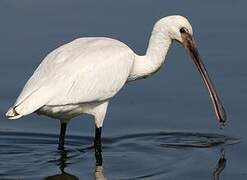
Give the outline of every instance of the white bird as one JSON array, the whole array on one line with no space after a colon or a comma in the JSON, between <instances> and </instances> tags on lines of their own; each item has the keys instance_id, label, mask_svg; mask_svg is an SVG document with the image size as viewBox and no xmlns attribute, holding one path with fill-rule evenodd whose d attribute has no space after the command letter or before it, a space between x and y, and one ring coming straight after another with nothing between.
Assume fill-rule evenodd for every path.
<instances>
[{"instance_id":1,"label":"white bird","mask_svg":"<svg viewBox=\"0 0 247 180\"><path fill-rule=\"evenodd\" d=\"M82 114L89 114L94 116L96 128L95 133L95 147L96 151L101 151L101 129L110 99L118 93L125 83L146 77L158 71L161 66L164 62L166 55L171 44L174 40L182 44L191 56L197 67L208 89L217 117L221 123L225 122L226 118L224 109L209 78L208 74L200 58L192 36L192 27L189 22L185 17L176 15L163 18L156 22L152 32L147 50L145 55L137 55L125 44L119 40L103 37L87 37L77 39L56 49L47 55L47 56L40 64L26 84L15 103L8 111L5 115L10 119L16 119L34 112L61 120L61 128L59 142L59 148L63 150L66 125L71 119Z\"/></svg>"}]
</instances>

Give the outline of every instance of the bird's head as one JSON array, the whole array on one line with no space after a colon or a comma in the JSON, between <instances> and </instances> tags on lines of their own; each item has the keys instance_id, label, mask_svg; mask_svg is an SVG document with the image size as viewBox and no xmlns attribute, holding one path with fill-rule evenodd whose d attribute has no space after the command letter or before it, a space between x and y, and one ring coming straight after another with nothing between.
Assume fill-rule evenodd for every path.
<instances>
[{"instance_id":1,"label":"bird's head","mask_svg":"<svg viewBox=\"0 0 247 180\"><path fill-rule=\"evenodd\" d=\"M209 92L210 97L214 106L214 109L216 113L216 115L222 125L224 125L224 124L226 120L226 114L219 98L218 97L213 84L210 79L206 69L201 59L194 40L193 37L193 32L192 27L188 20L185 17L177 15L173 15L175 16L168 16L163 18L158 21L156 26L157 30L157 31L167 33L171 40L174 40L180 43L181 43L193 60L204 81Z\"/></svg>"},{"instance_id":2,"label":"bird's head","mask_svg":"<svg viewBox=\"0 0 247 180\"><path fill-rule=\"evenodd\" d=\"M177 15L172 15L174 16L168 16L161 19L156 23L159 24L159 27L164 29L161 30L163 31L167 31L169 35L172 40L175 40L181 43L183 43L184 39L183 38L183 34L186 33L190 35L191 37L193 34L193 32L192 27L188 20L185 17Z\"/></svg>"}]
</instances>

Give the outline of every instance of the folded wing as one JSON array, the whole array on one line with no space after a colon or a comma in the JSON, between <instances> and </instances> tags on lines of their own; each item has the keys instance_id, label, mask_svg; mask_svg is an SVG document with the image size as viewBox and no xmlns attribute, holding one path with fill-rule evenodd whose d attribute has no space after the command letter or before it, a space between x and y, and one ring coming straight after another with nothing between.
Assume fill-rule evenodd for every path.
<instances>
[{"instance_id":1,"label":"folded wing","mask_svg":"<svg viewBox=\"0 0 247 180\"><path fill-rule=\"evenodd\" d=\"M133 52L124 44L119 41L107 38L81 38L64 45L56 49L45 58L28 81L22 91L13 107L8 111L7 116L19 117L20 116L13 116L13 113L23 116L33 112L45 105L55 105L78 104L87 102L102 101L110 98L116 94L126 82L132 67L134 58Z\"/></svg>"}]
</instances>

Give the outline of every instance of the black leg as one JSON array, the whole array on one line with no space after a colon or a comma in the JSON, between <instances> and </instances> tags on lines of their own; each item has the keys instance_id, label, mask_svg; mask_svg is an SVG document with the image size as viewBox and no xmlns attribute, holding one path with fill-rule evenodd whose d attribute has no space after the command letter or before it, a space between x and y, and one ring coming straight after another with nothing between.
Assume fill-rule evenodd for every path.
<instances>
[{"instance_id":1,"label":"black leg","mask_svg":"<svg viewBox=\"0 0 247 180\"><path fill-rule=\"evenodd\" d=\"M101 166L102 164L102 158L101 151L102 153L101 144L101 132L102 128L100 127L99 129L96 125L95 128L95 138L94 142L95 154L96 162L96 166Z\"/></svg>"},{"instance_id":2,"label":"black leg","mask_svg":"<svg viewBox=\"0 0 247 180\"><path fill-rule=\"evenodd\" d=\"M95 127L95 138L94 142L95 152L101 152L102 151L101 148L101 128L102 130L101 126L99 129L96 125Z\"/></svg>"},{"instance_id":3,"label":"black leg","mask_svg":"<svg viewBox=\"0 0 247 180\"><path fill-rule=\"evenodd\" d=\"M103 161L101 152L97 151L97 153L95 150L95 154L96 166L102 166Z\"/></svg>"},{"instance_id":4,"label":"black leg","mask_svg":"<svg viewBox=\"0 0 247 180\"><path fill-rule=\"evenodd\" d=\"M59 144L58 149L60 150L64 150L64 144L66 131L67 123L61 123L60 133L59 140Z\"/></svg>"}]
</instances>

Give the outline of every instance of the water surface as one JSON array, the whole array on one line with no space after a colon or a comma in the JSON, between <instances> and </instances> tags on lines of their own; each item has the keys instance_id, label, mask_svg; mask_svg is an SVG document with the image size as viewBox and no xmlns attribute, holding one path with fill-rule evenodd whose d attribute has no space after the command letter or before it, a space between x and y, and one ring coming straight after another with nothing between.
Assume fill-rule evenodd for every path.
<instances>
[{"instance_id":1,"label":"water surface","mask_svg":"<svg viewBox=\"0 0 247 180\"><path fill-rule=\"evenodd\" d=\"M61 151L56 149L58 136L54 134L50 134L15 132L10 132L6 131L0 133L1 159L4 163L0 164L1 173L1 177L17 179L19 178L28 179L42 178L51 179L58 179L64 177L72 179L83 179L87 177L89 179L121 179L135 179L150 178L154 179L177 178L184 176L184 172L189 172L191 167L193 167L193 172L198 172L207 165L209 169L204 169L205 174L196 175L198 179L216 178L220 176L221 169L224 170L227 159L225 152L225 146L240 143L237 139L215 134L208 134L181 132L154 132L139 134L128 134L123 136L109 137L103 138L103 154L94 154L93 144L93 137L85 136L68 136L65 150ZM211 163L205 163L203 166L195 164L195 160L203 160L207 159L208 151L213 151L215 156ZM103 157L103 163L100 162Z\"/></svg>"}]
</instances>

